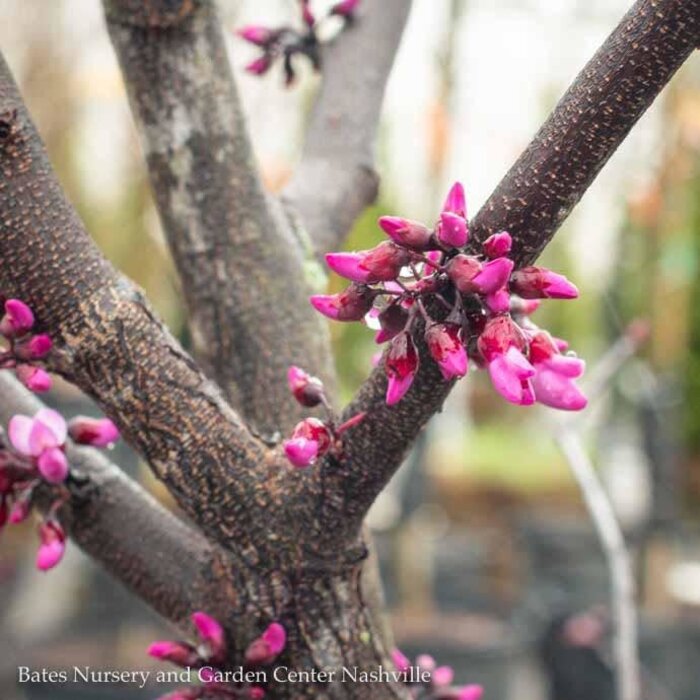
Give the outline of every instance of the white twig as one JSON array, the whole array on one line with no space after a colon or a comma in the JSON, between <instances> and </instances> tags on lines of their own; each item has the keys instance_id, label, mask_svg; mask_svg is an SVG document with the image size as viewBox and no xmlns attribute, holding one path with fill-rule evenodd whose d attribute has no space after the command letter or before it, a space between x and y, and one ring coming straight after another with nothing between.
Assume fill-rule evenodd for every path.
<instances>
[{"instance_id":1,"label":"white twig","mask_svg":"<svg viewBox=\"0 0 700 700\"><path fill-rule=\"evenodd\" d=\"M569 418L557 421L555 439L569 465L582 493L586 506L599 538L610 571L611 587L611 605L614 622L614 662L618 700L640 700L640 666L638 656L638 626L636 608L634 575L623 533L607 494L587 453L574 420ZM591 401L602 394L609 383L629 358L633 356L647 335L640 324L632 324L589 373L587 392Z\"/></svg>"},{"instance_id":2,"label":"white twig","mask_svg":"<svg viewBox=\"0 0 700 700\"><path fill-rule=\"evenodd\" d=\"M635 587L631 563L622 532L607 495L586 452L579 434L570 425L564 424L556 436L557 443L568 462L581 490L589 513L601 543L609 567L611 582L611 604L615 624L614 645L615 673L619 700L640 700L640 673L638 655L638 635L635 602Z\"/></svg>"}]
</instances>

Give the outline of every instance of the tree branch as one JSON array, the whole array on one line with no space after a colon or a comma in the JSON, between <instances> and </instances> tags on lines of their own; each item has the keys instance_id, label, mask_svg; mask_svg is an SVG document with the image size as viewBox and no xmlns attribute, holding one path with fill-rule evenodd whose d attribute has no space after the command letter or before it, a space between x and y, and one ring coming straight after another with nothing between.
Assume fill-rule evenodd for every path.
<instances>
[{"instance_id":1,"label":"tree branch","mask_svg":"<svg viewBox=\"0 0 700 700\"><path fill-rule=\"evenodd\" d=\"M536 136L473 220L471 250L479 251L479 243L492 233L506 229L513 235L516 265L528 264L537 257L628 132L700 41L700 0L638 0L576 79ZM328 469L326 523L341 523L347 534L355 531L367 509L394 473L419 430L440 407L453 385L443 381L435 364L429 359L419 326L414 334L421 356L421 368L407 396L393 409L385 405L386 378L381 366L374 371L345 412L345 418L365 410L368 417L351 433L344 462Z\"/></svg>"},{"instance_id":2,"label":"tree branch","mask_svg":"<svg viewBox=\"0 0 700 700\"><path fill-rule=\"evenodd\" d=\"M110 266L95 247L57 183L41 143L5 63L0 59L0 255L0 293L21 298L34 309L40 328L51 335L56 347L50 358L50 366L88 393L119 426L126 439L148 460L156 475L167 485L185 512L209 534L224 544L245 547L250 535L264 536L277 508L262 485L270 475L263 469L265 450L149 309L140 291ZM259 516L262 508L274 510L267 520Z\"/></svg>"},{"instance_id":3,"label":"tree branch","mask_svg":"<svg viewBox=\"0 0 700 700\"><path fill-rule=\"evenodd\" d=\"M218 382L236 409L262 433L288 432L303 413L286 388L285 375L290 364L304 364L332 385L333 372L326 329L306 301L312 285L304 279L304 252L289 225L282 225L271 215L257 171L214 3L188 0L150 2L148 12L132 0L104 0L108 29L121 66L146 157L152 186L161 220L180 275L189 312L195 353L207 375Z\"/></svg>"},{"instance_id":4,"label":"tree branch","mask_svg":"<svg viewBox=\"0 0 700 700\"><path fill-rule=\"evenodd\" d=\"M374 152L381 108L387 81L411 6L410 0L384 0L361 10L356 22L323 52L323 82L309 123L302 159L283 196L300 214L305 227L309 230L319 252L325 252L339 246L357 217L377 197L378 177L374 169Z\"/></svg>"},{"instance_id":5,"label":"tree branch","mask_svg":"<svg viewBox=\"0 0 700 700\"><path fill-rule=\"evenodd\" d=\"M222 593L226 588L225 578L228 574L228 555L209 543L203 535L179 520L98 451L70 445L68 454L72 469L80 477L67 482L72 498L60 511L60 521L68 527L71 538L89 555L104 566L106 570L162 615L177 624L184 624L193 609L225 609ZM0 372L0 423L6 424L15 413L33 415L43 404L25 389L7 372ZM48 505L48 487L39 499L39 505Z\"/></svg>"}]
</instances>

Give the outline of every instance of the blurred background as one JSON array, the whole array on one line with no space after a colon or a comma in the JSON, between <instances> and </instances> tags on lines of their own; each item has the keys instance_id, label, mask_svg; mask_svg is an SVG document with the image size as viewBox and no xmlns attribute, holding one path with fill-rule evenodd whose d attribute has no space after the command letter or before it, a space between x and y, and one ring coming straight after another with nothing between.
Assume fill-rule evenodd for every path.
<instances>
[{"instance_id":1,"label":"blurred background","mask_svg":"<svg viewBox=\"0 0 700 700\"><path fill-rule=\"evenodd\" d=\"M648 340L594 399L577 424L620 518L633 553L642 617L641 650L649 699L700 700L700 529L697 518L700 490L700 294L700 61L691 59L604 170L546 252L543 263L567 274L582 290L580 301L544 305L534 319L568 341L593 367L611 353L631 321L648 322ZM608 571L576 485L553 438L558 428L549 409L512 409L496 396L483 373L472 372L455 390L371 514L398 645L411 657L422 650L455 667L458 681L484 684L490 700L605 700L614 697L609 650ZM387 90L378 148L382 196L356 225L347 247L366 248L383 239L375 223L380 214L398 214L432 223L448 186L457 178L465 184L473 215L530 139L565 89L629 6L629 0L414 0L414 10ZM140 284L175 333L183 337L183 308L176 278L162 237L122 82L97 2L3 0L0 43L49 150L60 179L105 255ZM44 577L33 571L35 535L32 524L3 532L0 544L0 697L13 700L153 698L158 692L100 688L15 687L17 665L147 668L146 644L168 632L166 626L72 547L64 565ZM255 53L232 36L235 28L251 22L274 25L298 21L295 0L219 0L234 67L265 181L274 191L283 187L294 167L318 78L303 66L297 86L285 90L280 72L256 80L241 70ZM369 372L374 334L356 324L334 324L332 330L345 401ZM50 397L68 416L93 410L75 390L61 384ZM117 447L114 459L168 501L143 464L124 446ZM365 12L382 0L364 0Z\"/></svg>"}]
</instances>

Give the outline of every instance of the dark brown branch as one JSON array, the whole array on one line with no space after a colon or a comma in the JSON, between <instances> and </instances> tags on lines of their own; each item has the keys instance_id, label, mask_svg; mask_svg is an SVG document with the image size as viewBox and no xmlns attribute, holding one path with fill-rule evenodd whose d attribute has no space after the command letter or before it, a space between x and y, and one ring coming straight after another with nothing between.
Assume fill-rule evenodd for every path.
<instances>
[{"instance_id":1,"label":"dark brown branch","mask_svg":"<svg viewBox=\"0 0 700 700\"><path fill-rule=\"evenodd\" d=\"M357 21L323 52L323 82L308 128L302 159L283 197L299 212L305 226L310 232L319 252L325 252L339 246L359 214L376 199L379 181L374 166L374 149L386 84L411 6L410 0L384 0L379 3L368 3L360 9Z\"/></svg>"},{"instance_id":2,"label":"dark brown branch","mask_svg":"<svg viewBox=\"0 0 700 700\"><path fill-rule=\"evenodd\" d=\"M478 242L494 232L506 229L514 236L516 261L520 266L535 259L577 203L605 163L678 68L688 58L700 40L700 0L638 0L574 82L531 143L471 223L474 250L478 250ZM440 407L452 387L441 379L418 332L415 337L421 351L421 368L410 392L394 409L384 405L386 381L382 368L375 370L345 412L348 417L360 411L368 411L368 418L353 432L345 462L328 468L330 497L326 501L328 522L343 523L351 534L374 499L393 474L419 430Z\"/></svg>"},{"instance_id":3,"label":"dark brown branch","mask_svg":"<svg viewBox=\"0 0 700 700\"><path fill-rule=\"evenodd\" d=\"M262 433L288 432L302 412L286 388L285 377L289 364L304 364L331 384L333 375L326 330L307 302L310 286L304 278L304 252L290 229L272 218L256 169L214 2L189 1L150 3L148 12L131 0L104 0L108 29L123 72L131 104L140 133L158 209L182 282L190 317L195 353L209 377L217 381L237 410Z\"/></svg>"},{"instance_id":4,"label":"dark brown branch","mask_svg":"<svg viewBox=\"0 0 700 700\"><path fill-rule=\"evenodd\" d=\"M183 624L193 609L224 609L221 593L226 587L222 576L227 572L229 556L209 543L204 536L175 517L103 455L96 450L71 446L68 451L71 466L79 478L68 483L72 498L60 511L61 522L68 526L70 536L80 547L110 573L166 618L177 624ZM33 415L43 405L7 372L0 372L0 424L6 425L12 415L19 413ZM40 498L40 504L49 503L48 499Z\"/></svg>"},{"instance_id":5,"label":"dark brown branch","mask_svg":"<svg viewBox=\"0 0 700 700\"><path fill-rule=\"evenodd\" d=\"M119 424L126 439L147 459L158 477L166 484L187 514L211 536L230 546L236 539L244 548L245 538L268 527L245 505L266 477L260 471L265 451L154 315L139 290L107 264L90 239L56 181L42 145L5 63L0 60L0 259L0 294L22 298L35 310L40 327L52 336L56 347L49 364L97 400L104 411ZM263 495L256 502L259 508L271 507Z\"/></svg>"}]
</instances>

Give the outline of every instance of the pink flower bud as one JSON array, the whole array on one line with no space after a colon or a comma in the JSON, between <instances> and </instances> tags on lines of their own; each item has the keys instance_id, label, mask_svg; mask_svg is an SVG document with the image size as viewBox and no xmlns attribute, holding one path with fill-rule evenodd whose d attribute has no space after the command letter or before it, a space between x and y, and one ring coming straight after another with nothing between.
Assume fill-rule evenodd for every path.
<instances>
[{"instance_id":1,"label":"pink flower bud","mask_svg":"<svg viewBox=\"0 0 700 700\"><path fill-rule=\"evenodd\" d=\"M482 264L476 257L463 254L458 254L448 261L447 268L447 272L450 279L454 284L458 291L464 294L474 293L478 290L472 282L482 268Z\"/></svg>"},{"instance_id":2,"label":"pink flower bud","mask_svg":"<svg viewBox=\"0 0 700 700\"><path fill-rule=\"evenodd\" d=\"M12 524L18 524L25 521L28 518L31 511L31 498L32 494L31 490L28 490L13 502L9 515L9 522Z\"/></svg>"},{"instance_id":3,"label":"pink flower bud","mask_svg":"<svg viewBox=\"0 0 700 700\"><path fill-rule=\"evenodd\" d=\"M464 246L468 239L468 232L467 223L465 219L458 215L450 212L442 212L436 231L436 236L438 240L443 246L448 247L460 248Z\"/></svg>"},{"instance_id":4,"label":"pink flower bud","mask_svg":"<svg viewBox=\"0 0 700 700\"><path fill-rule=\"evenodd\" d=\"M198 657L195 649L188 643L164 640L155 642L149 646L147 651L148 655L159 660L169 662L182 667L189 667L194 665L198 662Z\"/></svg>"},{"instance_id":5,"label":"pink flower bud","mask_svg":"<svg viewBox=\"0 0 700 700\"><path fill-rule=\"evenodd\" d=\"M258 25L250 25L242 28L236 32L238 36L247 41L258 46L264 47L269 44L275 33L271 29Z\"/></svg>"},{"instance_id":6,"label":"pink flower bud","mask_svg":"<svg viewBox=\"0 0 700 700\"><path fill-rule=\"evenodd\" d=\"M41 543L37 554L36 565L39 570L43 571L47 571L55 567L61 560L65 552L65 533L59 524L54 521L47 521L40 526L39 531L39 535Z\"/></svg>"},{"instance_id":7,"label":"pink flower bud","mask_svg":"<svg viewBox=\"0 0 700 700\"><path fill-rule=\"evenodd\" d=\"M461 183L455 182L451 188L444 203L442 211L454 214L466 220L467 218L467 210L464 189Z\"/></svg>"},{"instance_id":8,"label":"pink flower bud","mask_svg":"<svg viewBox=\"0 0 700 700\"><path fill-rule=\"evenodd\" d=\"M45 357L51 350L53 346L53 342L49 336L45 334L39 334L19 343L15 347L15 353L18 358L24 360L36 360Z\"/></svg>"},{"instance_id":9,"label":"pink flower bud","mask_svg":"<svg viewBox=\"0 0 700 700\"><path fill-rule=\"evenodd\" d=\"M350 17L355 11L358 5L360 0L341 0L332 7L330 14L337 15L345 17Z\"/></svg>"},{"instance_id":10,"label":"pink flower bud","mask_svg":"<svg viewBox=\"0 0 700 700\"><path fill-rule=\"evenodd\" d=\"M503 231L492 235L483 243L483 247L485 255L492 259L503 257L508 255L512 248L512 238L508 232Z\"/></svg>"},{"instance_id":11,"label":"pink flower bud","mask_svg":"<svg viewBox=\"0 0 700 700\"><path fill-rule=\"evenodd\" d=\"M381 228L396 244L408 247L418 251L424 250L430 245L432 236L431 232L425 225L405 218L390 216L382 216L378 221Z\"/></svg>"},{"instance_id":12,"label":"pink flower bud","mask_svg":"<svg viewBox=\"0 0 700 700\"><path fill-rule=\"evenodd\" d=\"M51 377L46 371L41 368L19 363L15 369L15 373L19 381L28 389L36 393L44 393L50 390L52 386L52 381Z\"/></svg>"},{"instance_id":13,"label":"pink flower bud","mask_svg":"<svg viewBox=\"0 0 700 700\"><path fill-rule=\"evenodd\" d=\"M511 290L526 299L554 298L559 299L573 299L579 297L578 289L565 277L545 268L530 266L516 271L511 277Z\"/></svg>"},{"instance_id":14,"label":"pink flower bud","mask_svg":"<svg viewBox=\"0 0 700 700\"><path fill-rule=\"evenodd\" d=\"M458 325L450 323L436 323L426 328L425 337L431 357L438 365L444 379L449 381L455 378L463 377L467 373L468 363L467 353L461 338L461 330Z\"/></svg>"},{"instance_id":15,"label":"pink flower bud","mask_svg":"<svg viewBox=\"0 0 700 700\"><path fill-rule=\"evenodd\" d=\"M77 416L68 423L68 432L70 436L77 444L88 445L96 447L106 447L116 442L120 436L119 430L111 420L106 418L98 419L85 416Z\"/></svg>"},{"instance_id":16,"label":"pink flower bud","mask_svg":"<svg viewBox=\"0 0 700 700\"><path fill-rule=\"evenodd\" d=\"M283 626L278 623L272 623L263 633L260 637L256 638L248 647L245 653L245 658L246 662L252 665L259 665L268 664L275 660L284 649L286 645L286 632Z\"/></svg>"},{"instance_id":17,"label":"pink flower bud","mask_svg":"<svg viewBox=\"0 0 700 700\"><path fill-rule=\"evenodd\" d=\"M398 303L392 303L380 312L378 318L380 325L380 329L375 337L375 342L380 344L392 339L405 328L409 315L406 309Z\"/></svg>"},{"instance_id":18,"label":"pink flower bud","mask_svg":"<svg viewBox=\"0 0 700 700\"><path fill-rule=\"evenodd\" d=\"M476 685L470 685L468 686L464 686L459 689L458 693L457 700L481 700L483 693L483 687Z\"/></svg>"},{"instance_id":19,"label":"pink flower bud","mask_svg":"<svg viewBox=\"0 0 700 700\"><path fill-rule=\"evenodd\" d=\"M308 467L315 463L316 459L327 452L331 444L331 435L327 426L317 418L310 417L297 424L290 439L285 441L283 445L286 456L293 465L298 468Z\"/></svg>"},{"instance_id":20,"label":"pink flower bud","mask_svg":"<svg viewBox=\"0 0 700 700\"><path fill-rule=\"evenodd\" d=\"M373 305L375 294L369 287L353 284L342 292L332 295L315 295L309 298L311 303L317 311L334 320L341 321L361 321Z\"/></svg>"},{"instance_id":21,"label":"pink flower bud","mask_svg":"<svg viewBox=\"0 0 700 700\"><path fill-rule=\"evenodd\" d=\"M249 73L259 76L264 74L268 71L272 64L271 58L266 54L254 60L245 66L245 70Z\"/></svg>"},{"instance_id":22,"label":"pink flower bud","mask_svg":"<svg viewBox=\"0 0 700 700\"><path fill-rule=\"evenodd\" d=\"M49 483L56 484L64 482L67 477L69 472L69 468L67 460L62 450L58 446L44 450L39 456L37 462L38 469L43 479Z\"/></svg>"},{"instance_id":23,"label":"pink flower bud","mask_svg":"<svg viewBox=\"0 0 700 700\"><path fill-rule=\"evenodd\" d=\"M585 369L585 363L578 358L560 354L553 339L546 332L540 332L535 335L530 344L530 359L535 369L536 373L531 381L536 400L545 405L562 410L582 410L587 404L586 398L573 380L581 376Z\"/></svg>"},{"instance_id":24,"label":"pink flower bud","mask_svg":"<svg viewBox=\"0 0 700 700\"><path fill-rule=\"evenodd\" d=\"M357 283L370 284L393 280L398 277L402 268L410 262L410 254L403 248L390 241L385 241L372 249L351 253L330 253L325 256L328 266L339 275Z\"/></svg>"},{"instance_id":25,"label":"pink flower bud","mask_svg":"<svg viewBox=\"0 0 700 700\"><path fill-rule=\"evenodd\" d=\"M431 656L427 654L420 654L416 659L416 665L423 671L431 672L435 670L436 664L435 659Z\"/></svg>"},{"instance_id":26,"label":"pink flower bud","mask_svg":"<svg viewBox=\"0 0 700 700\"><path fill-rule=\"evenodd\" d=\"M392 340L385 360L385 369L388 379L386 398L387 405L393 405L400 401L409 389L418 370L419 364L419 356L410 333L404 331Z\"/></svg>"},{"instance_id":27,"label":"pink flower bud","mask_svg":"<svg viewBox=\"0 0 700 700\"><path fill-rule=\"evenodd\" d=\"M225 654L226 648L226 643L224 631L218 621L202 612L195 612L192 616L192 621L196 628L202 643L208 647L210 653L208 658L220 658Z\"/></svg>"},{"instance_id":28,"label":"pink flower bud","mask_svg":"<svg viewBox=\"0 0 700 700\"><path fill-rule=\"evenodd\" d=\"M410 669L411 665L410 660L398 649L396 648L392 650L391 655L392 661L397 670L402 673L406 672Z\"/></svg>"},{"instance_id":29,"label":"pink flower bud","mask_svg":"<svg viewBox=\"0 0 700 700\"><path fill-rule=\"evenodd\" d=\"M315 25L316 20L309 6L309 0L300 0L301 3L302 15L303 20L306 25L311 28Z\"/></svg>"},{"instance_id":30,"label":"pink flower bud","mask_svg":"<svg viewBox=\"0 0 700 700\"><path fill-rule=\"evenodd\" d=\"M324 387L321 380L308 374L300 368L296 366L291 366L288 371L287 377L290 390L300 405L308 407L313 407L319 405L322 401L324 393Z\"/></svg>"},{"instance_id":31,"label":"pink flower bud","mask_svg":"<svg viewBox=\"0 0 700 700\"><path fill-rule=\"evenodd\" d=\"M454 672L451 666L440 666L433 671L431 678L433 685L439 688L450 686L454 678Z\"/></svg>"},{"instance_id":32,"label":"pink flower bud","mask_svg":"<svg viewBox=\"0 0 700 700\"><path fill-rule=\"evenodd\" d=\"M478 293L484 295L492 294L506 285L510 277L514 264L512 260L505 258L497 258L486 263L472 280L472 284Z\"/></svg>"},{"instance_id":33,"label":"pink flower bud","mask_svg":"<svg viewBox=\"0 0 700 700\"><path fill-rule=\"evenodd\" d=\"M0 321L0 333L8 338L19 337L30 331L34 325L35 321L34 315L30 308L23 302L17 299L8 299L4 304L5 314Z\"/></svg>"},{"instance_id":34,"label":"pink flower bud","mask_svg":"<svg viewBox=\"0 0 700 700\"><path fill-rule=\"evenodd\" d=\"M486 296L485 299L486 304L491 312L497 314L503 314L508 312L511 308L511 299L510 295L506 289L502 288Z\"/></svg>"}]
</instances>

